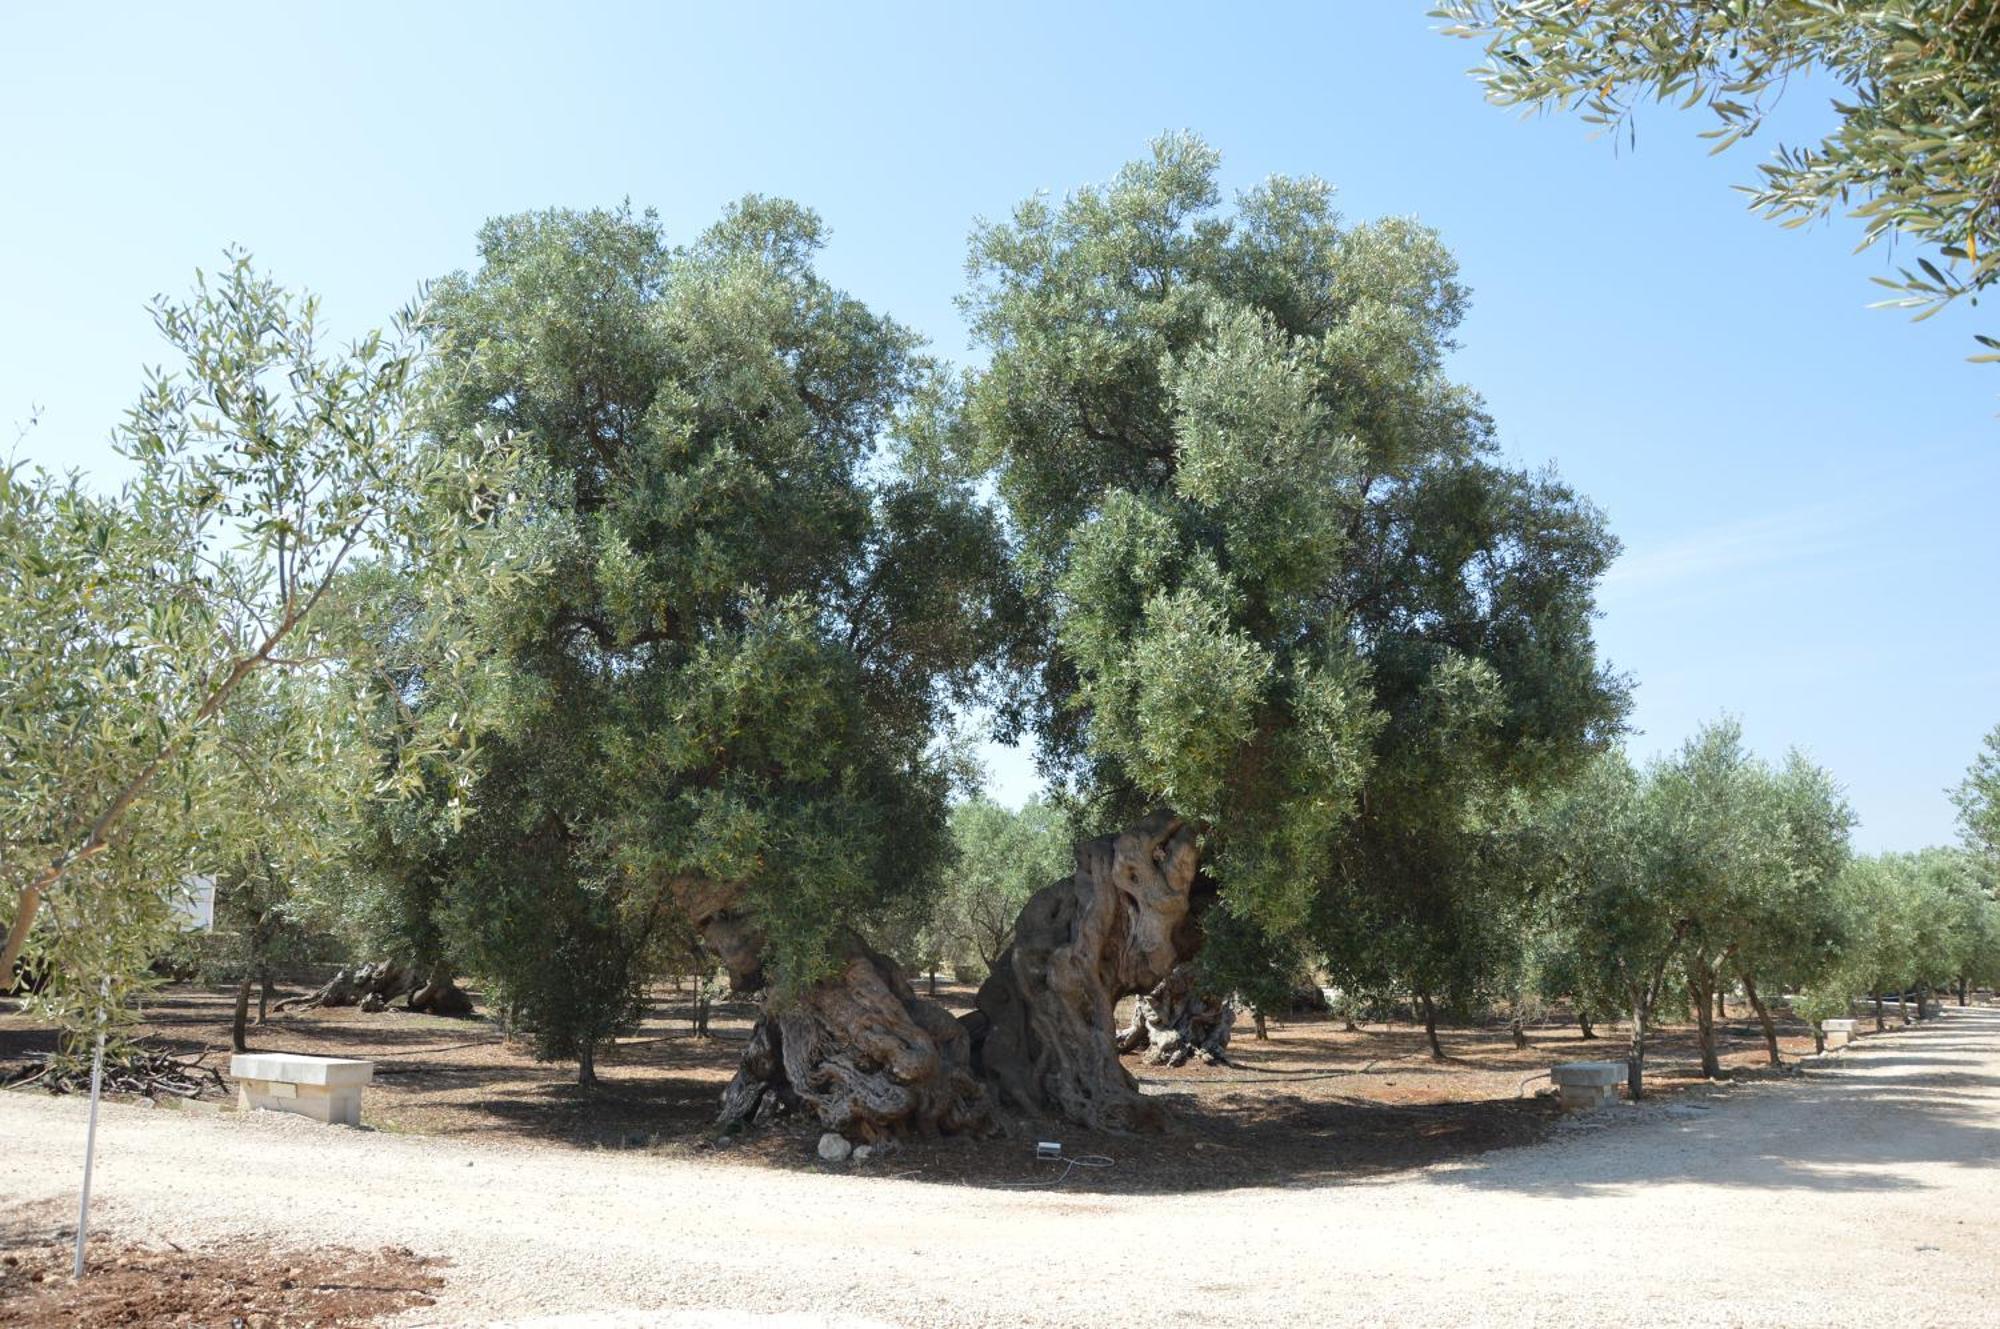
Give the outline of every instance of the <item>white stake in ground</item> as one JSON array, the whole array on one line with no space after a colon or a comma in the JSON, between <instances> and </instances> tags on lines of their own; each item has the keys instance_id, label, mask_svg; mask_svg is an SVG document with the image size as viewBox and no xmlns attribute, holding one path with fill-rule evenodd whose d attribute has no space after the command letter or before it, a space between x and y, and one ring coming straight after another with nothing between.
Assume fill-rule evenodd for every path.
<instances>
[{"instance_id":1,"label":"white stake in ground","mask_svg":"<svg viewBox=\"0 0 2000 1329\"><path fill-rule=\"evenodd\" d=\"M97 1035L93 1062L83 1178L75 1240L73 1278L80 1280L85 1271L85 1254L94 1150L95 1131L97 1125L106 1037L105 1028L110 980L106 975L101 984Z\"/></svg>"}]
</instances>

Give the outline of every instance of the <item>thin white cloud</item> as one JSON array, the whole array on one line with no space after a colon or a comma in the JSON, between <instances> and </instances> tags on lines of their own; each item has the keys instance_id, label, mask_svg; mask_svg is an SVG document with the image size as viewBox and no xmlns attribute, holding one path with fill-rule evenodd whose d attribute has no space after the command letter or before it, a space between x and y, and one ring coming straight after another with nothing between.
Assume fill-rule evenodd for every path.
<instances>
[{"instance_id":1,"label":"thin white cloud","mask_svg":"<svg viewBox=\"0 0 2000 1329\"><path fill-rule=\"evenodd\" d=\"M1854 510L1826 504L1752 519L1721 524L1625 553L1606 575L1603 585L1607 598L1626 598L1786 569L1813 562L1824 562L1852 550L1863 533Z\"/></svg>"}]
</instances>

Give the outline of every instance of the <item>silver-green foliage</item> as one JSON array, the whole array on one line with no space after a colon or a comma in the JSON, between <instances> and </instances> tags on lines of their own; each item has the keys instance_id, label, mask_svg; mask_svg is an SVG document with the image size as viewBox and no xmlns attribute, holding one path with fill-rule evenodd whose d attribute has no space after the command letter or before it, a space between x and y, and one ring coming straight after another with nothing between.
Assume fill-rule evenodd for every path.
<instances>
[{"instance_id":1,"label":"silver-green foliage","mask_svg":"<svg viewBox=\"0 0 2000 1329\"><path fill-rule=\"evenodd\" d=\"M172 922L168 901L184 877L227 858L244 818L229 809L244 773L224 750L224 720L266 669L318 671L331 667L314 640L333 587L360 559L405 557L461 526L479 465L462 458L440 467L421 453L410 425L412 370L420 351L407 310L392 337L373 334L346 348L323 345L314 300L292 296L235 254L221 273L200 279L188 299L156 301L153 320L182 363L177 372L154 374L115 437L135 476L114 495L95 494L83 482L12 467L0 473L0 807L0 881L15 904L4 972L19 945L54 974L40 1005L74 1030L97 1017L102 989L121 1010ZM318 723L289 726L271 760L312 763L328 738Z\"/></svg>"},{"instance_id":2,"label":"silver-green foliage","mask_svg":"<svg viewBox=\"0 0 2000 1329\"><path fill-rule=\"evenodd\" d=\"M2000 277L2000 137L1993 120L2000 99L2000 7L1989 0L1712 0L1666 4L1651 0L1448 0L1434 10L1448 33L1485 42L1487 61L1473 71L1496 104L1579 112L1584 121L1629 138L1643 97L1711 111L1717 123L1703 133L1719 151L1759 131L1775 101L1793 80L1824 73L1843 88L1831 107L1837 125L1815 145L1783 144L1758 169L1758 181L1748 188L1751 206L1793 228L1841 210L1863 222L1862 247L1899 234L1932 251L1941 262L1921 256L1895 278L1874 278L1898 294L1884 303L1930 314L1961 296L1975 297ZM1981 336L1978 341L2000 352L2000 341Z\"/></svg>"},{"instance_id":3,"label":"silver-green foliage","mask_svg":"<svg viewBox=\"0 0 2000 1329\"><path fill-rule=\"evenodd\" d=\"M968 417L976 464L992 467L1019 537L1017 564L1045 613L1035 717L1047 765L1086 797L1091 831L1164 802L1199 824L1227 906L1274 939L1322 927L1354 936L1368 928L1348 902L1407 891L1390 850L1429 835L1474 835L1509 788L1572 767L1616 726L1622 690L1597 664L1589 637L1593 584L1614 550L1595 513L1555 480L1504 466L1477 397L1443 372L1466 295L1437 235L1405 218L1347 224L1321 180L1272 178L1224 204L1217 154L1192 136L1167 136L1105 186L1026 203L974 235L968 313L992 360L971 388ZM1473 852L1462 844L1425 858L1424 880L1448 891L1444 860Z\"/></svg>"}]
</instances>

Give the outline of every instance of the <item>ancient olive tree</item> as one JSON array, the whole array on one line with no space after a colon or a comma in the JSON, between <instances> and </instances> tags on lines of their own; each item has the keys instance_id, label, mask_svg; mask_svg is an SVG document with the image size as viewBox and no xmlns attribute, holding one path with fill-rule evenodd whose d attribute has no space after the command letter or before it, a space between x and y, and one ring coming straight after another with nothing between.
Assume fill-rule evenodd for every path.
<instances>
[{"instance_id":1,"label":"ancient olive tree","mask_svg":"<svg viewBox=\"0 0 2000 1329\"><path fill-rule=\"evenodd\" d=\"M1200 945L1199 914L1211 898L1274 938L1350 935L1359 898L1450 889L1449 869L1472 855L1500 788L1575 764L1616 725L1621 692L1597 665L1589 635L1593 584L1613 551L1596 513L1553 479L1505 466L1476 396L1447 378L1442 364L1466 297L1437 236L1406 219L1343 223L1323 182L1274 178L1222 206L1216 154L1192 137L1167 137L1107 186L1029 202L974 235L968 314L991 360L970 391L967 432L995 475L1018 536L1017 566L1041 613L1036 721L1047 766L1082 794L1090 822L1129 830L1080 847L1076 876L1036 896L1022 915L1013 948L980 993L974 1050L1010 1106L1115 1128L1145 1125L1156 1116L1117 1061L1109 1010L1118 996L1155 987Z\"/></svg>"},{"instance_id":2,"label":"ancient olive tree","mask_svg":"<svg viewBox=\"0 0 2000 1329\"><path fill-rule=\"evenodd\" d=\"M813 269L822 223L791 203L751 197L690 243L670 246L652 217L622 211L552 212L497 219L481 232L479 267L440 283L430 327L438 346L433 434L447 451L501 431L544 470L544 482L511 502L544 541L549 574L494 603L480 647L501 665L481 711L480 792L454 832L457 890L451 911L479 969L550 1052L578 1057L588 1080L590 1047L621 1024L662 940L693 927L742 989L770 994L724 1113L742 1121L767 1108L799 1108L857 1136L979 1125L987 1112L962 1030L861 938L870 920L935 887L947 850L948 765L938 743L948 714L982 700L988 664L1016 618L998 521L965 483L906 460L907 441L950 431L954 393L908 331L832 287Z\"/></svg>"},{"instance_id":3,"label":"ancient olive tree","mask_svg":"<svg viewBox=\"0 0 2000 1329\"><path fill-rule=\"evenodd\" d=\"M1434 11L1451 34L1484 41L1486 62L1473 72L1497 105L1580 111L1586 122L1629 136L1642 97L1705 108L1716 121L1703 135L1722 149L1759 131L1771 107L1795 78L1824 73L1843 89L1829 109L1837 124L1817 145L1782 145L1759 169L1759 181L1748 190L1751 206L1788 226L1803 226L1840 209L1863 222L1863 245L1902 235L1936 253L1943 265L1921 256L1895 280L1875 279L1901 294L1889 304L1931 312L1962 295L1975 297L2000 277L2000 141L1988 121L2000 81L2000 20L1987 0L1831 0L1825 3L1656 3L1652 0L1447 0ZM2000 340L1977 338L1998 351Z\"/></svg>"}]
</instances>

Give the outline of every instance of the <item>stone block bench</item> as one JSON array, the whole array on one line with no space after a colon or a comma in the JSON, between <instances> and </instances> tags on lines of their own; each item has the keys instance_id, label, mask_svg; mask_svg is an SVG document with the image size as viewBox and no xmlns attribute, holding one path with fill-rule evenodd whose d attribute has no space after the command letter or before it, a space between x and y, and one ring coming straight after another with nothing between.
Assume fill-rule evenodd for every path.
<instances>
[{"instance_id":1,"label":"stone block bench","mask_svg":"<svg viewBox=\"0 0 2000 1329\"><path fill-rule=\"evenodd\" d=\"M238 1105L240 1110L260 1109L301 1114L327 1124L359 1126L362 1089L372 1079L373 1061L294 1054L267 1053L263 1054L237 1054L231 1057L230 1073L239 1086Z\"/></svg>"},{"instance_id":2,"label":"stone block bench","mask_svg":"<svg viewBox=\"0 0 2000 1329\"><path fill-rule=\"evenodd\" d=\"M1616 1102L1619 1086L1627 1077L1626 1063L1613 1061L1587 1061L1559 1064L1553 1068L1552 1075L1563 1111L1591 1110Z\"/></svg>"},{"instance_id":3,"label":"stone block bench","mask_svg":"<svg viewBox=\"0 0 2000 1329\"><path fill-rule=\"evenodd\" d=\"M1821 1030L1825 1049L1831 1051L1847 1046L1853 1039L1856 1023L1854 1019L1831 1018L1821 1021Z\"/></svg>"}]
</instances>

